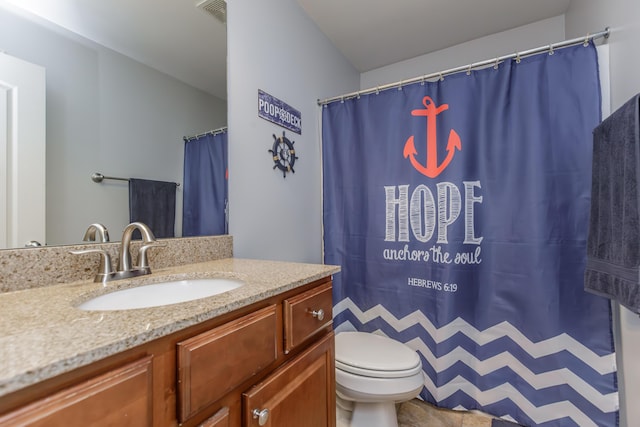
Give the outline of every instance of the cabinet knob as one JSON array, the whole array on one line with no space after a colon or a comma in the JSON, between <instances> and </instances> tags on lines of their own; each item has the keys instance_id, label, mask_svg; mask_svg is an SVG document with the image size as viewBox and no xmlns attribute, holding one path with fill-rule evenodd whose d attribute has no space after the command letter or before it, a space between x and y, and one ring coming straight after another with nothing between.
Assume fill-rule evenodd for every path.
<instances>
[{"instance_id":1,"label":"cabinet knob","mask_svg":"<svg viewBox=\"0 0 640 427\"><path fill-rule=\"evenodd\" d=\"M259 410L261 409L255 409L252 411L253 419L258 419L258 424L259 426L263 426L267 423L269 415L269 410L265 408L266 409Z\"/></svg>"},{"instance_id":2,"label":"cabinet knob","mask_svg":"<svg viewBox=\"0 0 640 427\"><path fill-rule=\"evenodd\" d=\"M315 310L311 311L311 313L312 317L316 318L321 321L325 318L324 317L325 314L323 309L318 309L320 310Z\"/></svg>"}]
</instances>

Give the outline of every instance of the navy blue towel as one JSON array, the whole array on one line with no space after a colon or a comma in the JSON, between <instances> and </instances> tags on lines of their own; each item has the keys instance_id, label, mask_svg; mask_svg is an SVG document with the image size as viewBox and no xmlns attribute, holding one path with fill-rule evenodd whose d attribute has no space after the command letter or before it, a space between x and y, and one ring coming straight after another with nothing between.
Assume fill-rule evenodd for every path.
<instances>
[{"instance_id":1,"label":"navy blue towel","mask_svg":"<svg viewBox=\"0 0 640 427\"><path fill-rule=\"evenodd\" d=\"M174 237L175 233L176 183L141 179L129 178L129 204L130 222L141 222L147 225L154 234L156 238ZM134 238L140 238L137 229Z\"/></svg>"},{"instance_id":2,"label":"navy blue towel","mask_svg":"<svg viewBox=\"0 0 640 427\"><path fill-rule=\"evenodd\" d=\"M640 223L639 219L640 207L640 199L638 194L640 181L639 95L636 95L595 128L593 134L593 171L589 231L587 243L587 261L584 286L587 291L615 300L636 313L640 313Z\"/></svg>"}]
</instances>

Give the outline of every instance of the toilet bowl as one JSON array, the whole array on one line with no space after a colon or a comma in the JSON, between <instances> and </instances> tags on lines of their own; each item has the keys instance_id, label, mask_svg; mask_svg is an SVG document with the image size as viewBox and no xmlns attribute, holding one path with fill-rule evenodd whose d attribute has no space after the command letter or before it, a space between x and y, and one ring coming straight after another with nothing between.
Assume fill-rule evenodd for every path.
<instances>
[{"instance_id":1,"label":"toilet bowl","mask_svg":"<svg viewBox=\"0 0 640 427\"><path fill-rule=\"evenodd\" d=\"M402 343L383 336L360 332L341 332L335 336L336 389L337 395L337 405L343 410L351 411L351 427L397 427L397 418L395 404L412 399L418 395L422 389L425 380L420 359L417 353Z\"/></svg>"}]
</instances>

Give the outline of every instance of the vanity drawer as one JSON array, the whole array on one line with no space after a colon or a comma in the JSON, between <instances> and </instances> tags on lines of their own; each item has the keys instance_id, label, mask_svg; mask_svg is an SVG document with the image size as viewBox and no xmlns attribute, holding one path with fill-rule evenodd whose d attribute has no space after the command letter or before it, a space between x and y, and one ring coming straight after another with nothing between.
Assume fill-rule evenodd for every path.
<instances>
[{"instance_id":1,"label":"vanity drawer","mask_svg":"<svg viewBox=\"0 0 640 427\"><path fill-rule=\"evenodd\" d=\"M332 283L328 282L306 292L287 299L283 301L284 321L284 349L285 353L289 353L289 351L323 329L332 324Z\"/></svg>"},{"instance_id":2,"label":"vanity drawer","mask_svg":"<svg viewBox=\"0 0 640 427\"><path fill-rule=\"evenodd\" d=\"M0 417L0 426L10 426L48 427L53 426L121 426L140 427L153 425L152 396L152 355L138 360L84 381L45 398L41 399Z\"/></svg>"},{"instance_id":3,"label":"vanity drawer","mask_svg":"<svg viewBox=\"0 0 640 427\"><path fill-rule=\"evenodd\" d=\"M199 411L222 397L234 388L258 373L277 359L277 337L278 305L272 305L183 341L177 343L179 421L183 422Z\"/></svg>"}]
</instances>

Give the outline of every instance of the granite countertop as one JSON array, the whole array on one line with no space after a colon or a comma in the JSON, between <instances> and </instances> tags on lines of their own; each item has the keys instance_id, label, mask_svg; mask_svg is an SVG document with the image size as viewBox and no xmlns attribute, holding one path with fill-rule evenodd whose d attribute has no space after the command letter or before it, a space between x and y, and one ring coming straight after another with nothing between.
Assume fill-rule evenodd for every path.
<instances>
[{"instance_id":1,"label":"granite countertop","mask_svg":"<svg viewBox=\"0 0 640 427\"><path fill-rule=\"evenodd\" d=\"M99 283L82 281L0 294L0 396L4 395L177 331L333 274L340 270L337 266L228 258L213 261L154 270L152 275L109 282L106 287ZM245 286L217 295L197 300L159 307L117 311L83 311L75 307L80 303L99 295L123 288L171 280L207 277L220 277L243 280Z\"/></svg>"}]
</instances>

